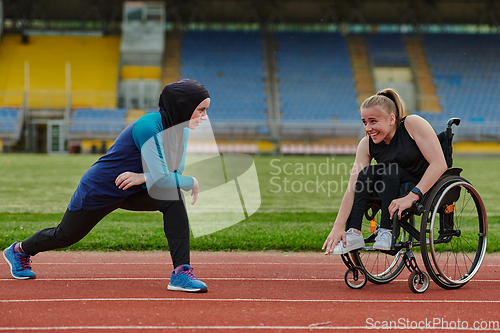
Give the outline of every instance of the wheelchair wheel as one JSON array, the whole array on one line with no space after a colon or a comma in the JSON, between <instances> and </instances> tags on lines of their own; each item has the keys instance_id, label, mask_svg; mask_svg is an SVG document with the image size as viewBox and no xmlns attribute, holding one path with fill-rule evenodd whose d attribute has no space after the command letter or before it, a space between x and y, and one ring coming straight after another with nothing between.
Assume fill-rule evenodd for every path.
<instances>
[{"instance_id":1,"label":"wheelchair wheel","mask_svg":"<svg viewBox=\"0 0 500 333\"><path fill-rule=\"evenodd\" d=\"M388 254L371 248L375 238L370 229L370 222L366 218L363 222L362 231L365 238L365 247L356 251L351 251L351 257L355 265L362 267L366 273L368 280L373 283L378 284L385 284L394 280L402 272L405 267L404 260L403 260L405 249L402 249L394 255ZM407 241L414 238L402 229L398 241ZM376 228L378 231L380 220L380 209L372 218L376 223ZM411 218L409 223L414 224L414 218Z\"/></svg>"},{"instance_id":2,"label":"wheelchair wheel","mask_svg":"<svg viewBox=\"0 0 500 333\"><path fill-rule=\"evenodd\" d=\"M485 254L487 243L487 218L483 202L475 188L467 181L460 177L453 176L445 178L438 183L430 194L422 220L421 233L422 244L426 241L427 245L421 245L422 257L427 271L435 283L445 289L456 289L461 287L471 280L479 269Z\"/></svg>"},{"instance_id":3,"label":"wheelchair wheel","mask_svg":"<svg viewBox=\"0 0 500 333\"><path fill-rule=\"evenodd\" d=\"M365 272L361 267L355 266L353 267L348 269L345 274L345 281L348 286L353 289L360 289L364 287L366 285L367 281Z\"/></svg>"},{"instance_id":4,"label":"wheelchair wheel","mask_svg":"<svg viewBox=\"0 0 500 333\"><path fill-rule=\"evenodd\" d=\"M420 276L419 272L414 271L410 275L408 280L408 284L411 291L415 293L421 293L425 292L428 288L430 284L430 280L429 276L426 272L422 271L421 270L422 278Z\"/></svg>"}]
</instances>

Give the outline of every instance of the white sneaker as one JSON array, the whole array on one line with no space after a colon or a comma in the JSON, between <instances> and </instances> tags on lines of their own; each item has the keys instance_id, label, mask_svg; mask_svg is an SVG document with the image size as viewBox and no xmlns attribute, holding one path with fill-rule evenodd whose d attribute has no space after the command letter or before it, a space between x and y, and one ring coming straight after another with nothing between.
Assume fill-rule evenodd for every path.
<instances>
[{"instance_id":1,"label":"white sneaker","mask_svg":"<svg viewBox=\"0 0 500 333\"><path fill-rule=\"evenodd\" d=\"M341 240L340 242L336 244L335 248L333 250L332 254L338 255L350 252L351 251L359 249L365 246L363 235L355 233L352 229L349 229L346 233L346 239L347 243L346 247L343 246L343 242Z\"/></svg>"},{"instance_id":2,"label":"white sneaker","mask_svg":"<svg viewBox=\"0 0 500 333\"><path fill-rule=\"evenodd\" d=\"M377 235L375 239L375 243L373 245L373 249L380 250L390 250L391 248L392 236L392 231L388 229L379 229L377 233Z\"/></svg>"}]
</instances>

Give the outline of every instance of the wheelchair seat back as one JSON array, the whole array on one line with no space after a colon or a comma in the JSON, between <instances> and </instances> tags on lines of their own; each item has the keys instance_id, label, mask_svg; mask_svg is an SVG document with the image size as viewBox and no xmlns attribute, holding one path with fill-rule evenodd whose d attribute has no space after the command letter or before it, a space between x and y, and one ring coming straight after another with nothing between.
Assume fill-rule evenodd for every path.
<instances>
[{"instance_id":1,"label":"wheelchair seat back","mask_svg":"<svg viewBox=\"0 0 500 333\"><path fill-rule=\"evenodd\" d=\"M450 118L447 123L447 126L445 130L437 135L438 139L440 142L448 168L452 167L453 163L452 152L453 154L452 145L452 140L454 135L452 131L452 125L458 126L460 123L460 118Z\"/></svg>"}]
</instances>

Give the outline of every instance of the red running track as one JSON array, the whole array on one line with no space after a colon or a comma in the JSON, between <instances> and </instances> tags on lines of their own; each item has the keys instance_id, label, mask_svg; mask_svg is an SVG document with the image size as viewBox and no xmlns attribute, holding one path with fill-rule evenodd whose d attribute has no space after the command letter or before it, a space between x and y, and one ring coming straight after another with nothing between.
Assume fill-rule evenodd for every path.
<instances>
[{"instance_id":1,"label":"red running track","mask_svg":"<svg viewBox=\"0 0 500 333\"><path fill-rule=\"evenodd\" d=\"M47 252L33 258L33 268L39 277L35 280L19 281L10 276L9 267L3 260L0 266L0 332L9 331L148 332L169 331L220 332L301 332L307 332L316 330L361 332L371 328L383 329L384 324L401 332L422 327L427 331L456 330L455 328L481 328L499 332L500 310L500 255L487 255L479 272L466 286L457 290L443 290L433 283L424 294L412 294L407 285L408 274L406 270L394 281L385 285L367 284L363 289L353 290L346 286L343 278L346 269L338 256L325 256L321 254L247 253L192 253L192 264L198 277L209 285L209 293L195 294L168 291L166 287L170 276L171 264L169 254L162 252L132 253L127 252L105 253Z\"/></svg>"}]
</instances>

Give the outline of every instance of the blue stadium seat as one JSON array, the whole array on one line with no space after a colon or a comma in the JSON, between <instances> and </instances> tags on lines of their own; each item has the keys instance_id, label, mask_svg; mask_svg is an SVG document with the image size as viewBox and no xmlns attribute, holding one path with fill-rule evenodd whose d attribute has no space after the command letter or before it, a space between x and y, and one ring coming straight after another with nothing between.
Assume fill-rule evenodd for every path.
<instances>
[{"instance_id":1,"label":"blue stadium seat","mask_svg":"<svg viewBox=\"0 0 500 333\"><path fill-rule=\"evenodd\" d=\"M100 133L109 133L118 134L125 128L126 122L125 117L127 113L127 109L100 110L102 109L77 109L72 115L73 123L69 128L70 133L85 133L89 132Z\"/></svg>"},{"instance_id":2,"label":"blue stadium seat","mask_svg":"<svg viewBox=\"0 0 500 333\"><path fill-rule=\"evenodd\" d=\"M258 32L200 31L188 31L183 38L181 76L185 78L193 78L205 85L211 96L211 106L209 112L209 118L213 121L240 121L261 122L267 119L266 113L264 75L262 47L262 35Z\"/></svg>"},{"instance_id":3,"label":"blue stadium seat","mask_svg":"<svg viewBox=\"0 0 500 333\"><path fill-rule=\"evenodd\" d=\"M350 119L351 115L355 115L358 107L357 96L346 39L339 34L335 33L279 32L274 35L278 45L277 64L282 116L282 122L318 122L329 121L333 118L340 119Z\"/></svg>"},{"instance_id":4,"label":"blue stadium seat","mask_svg":"<svg viewBox=\"0 0 500 333\"><path fill-rule=\"evenodd\" d=\"M368 34L364 35L368 50L368 52L372 66L384 66L399 67L397 66L406 67L410 65L410 64L404 44L400 34L380 33L375 34Z\"/></svg>"},{"instance_id":5,"label":"blue stadium seat","mask_svg":"<svg viewBox=\"0 0 500 333\"><path fill-rule=\"evenodd\" d=\"M19 117L18 113L18 109L14 108L0 108L0 132L5 133L14 133L16 130L16 121Z\"/></svg>"},{"instance_id":6,"label":"blue stadium seat","mask_svg":"<svg viewBox=\"0 0 500 333\"><path fill-rule=\"evenodd\" d=\"M441 104L443 108L443 112L439 120L445 120L453 116L458 116L464 121L468 121L474 124L485 124L485 120L493 118L494 114L499 115L497 110L499 99L500 81L499 77L500 71L500 65L498 61L500 54L500 35L432 34L424 35L423 42L427 58ZM473 132L467 133L462 130L461 135L474 135ZM433 118L430 114L422 113L425 118Z\"/></svg>"}]
</instances>

